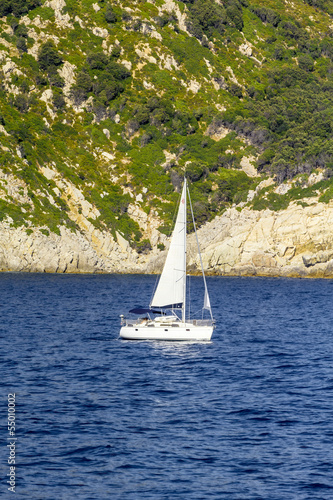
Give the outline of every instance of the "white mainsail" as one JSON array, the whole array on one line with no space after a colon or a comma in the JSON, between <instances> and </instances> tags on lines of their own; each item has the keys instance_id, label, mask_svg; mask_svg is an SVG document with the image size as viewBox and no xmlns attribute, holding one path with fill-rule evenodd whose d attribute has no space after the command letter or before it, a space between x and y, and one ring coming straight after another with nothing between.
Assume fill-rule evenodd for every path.
<instances>
[{"instance_id":1,"label":"white mainsail","mask_svg":"<svg viewBox=\"0 0 333 500\"><path fill-rule=\"evenodd\" d=\"M203 308L210 311L211 313L211 309L210 300L207 287L205 282L205 291L204 300L204 304Z\"/></svg>"},{"instance_id":2,"label":"white mainsail","mask_svg":"<svg viewBox=\"0 0 333 500\"><path fill-rule=\"evenodd\" d=\"M183 188L177 217L168 253L160 279L154 295L150 305L152 307L184 307L185 303L186 289L186 188L186 182L185 180Z\"/></svg>"}]
</instances>

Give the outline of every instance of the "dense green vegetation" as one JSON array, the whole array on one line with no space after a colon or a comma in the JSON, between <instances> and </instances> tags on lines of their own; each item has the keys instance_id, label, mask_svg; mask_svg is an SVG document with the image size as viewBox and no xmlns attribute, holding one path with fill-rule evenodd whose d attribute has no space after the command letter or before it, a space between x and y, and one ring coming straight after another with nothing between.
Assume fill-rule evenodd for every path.
<instances>
[{"instance_id":1,"label":"dense green vegetation","mask_svg":"<svg viewBox=\"0 0 333 500\"><path fill-rule=\"evenodd\" d=\"M333 103L332 99L333 81L331 77L333 49L333 40L327 38L319 43L302 39L301 52L298 58L298 66L292 67L286 63L289 56L274 52L275 59L284 61L273 69L268 69L259 92L254 86L248 88L249 99L228 110L223 117L224 123L246 136L263 151L258 161L259 171L265 171L275 176L278 182L292 178L299 173L309 173L316 167L327 168L330 177L332 166L332 135Z\"/></svg>"},{"instance_id":2,"label":"dense green vegetation","mask_svg":"<svg viewBox=\"0 0 333 500\"><path fill-rule=\"evenodd\" d=\"M212 2L209 0L182 0L188 4L189 12L187 27L190 33L200 40L203 40L205 36L212 39L216 33L224 35L228 26L234 27L238 30L242 30L244 23L242 13L242 6L248 6L247 0L225 0L219 3Z\"/></svg>"},{"instance_id":3,"label":"dense green vegetation","mask_svg":"<svg viewBox=\"0 0 333 500\"><path fill-rule=\"evenodd\" d=\"M0 15L1 17L12 13L14 16L18 17L23 15L29 12L29 10L33 9L41 4L41 0L1 0L0 7Z\"/></svg>"},{"instance_id":4,"label":"dense green vegetation","mask_svg":"<svg viewBox=\"0 0 333 500\"><path fill-rule=\"evenodd\" d=\"M69 217L71 201L55 181L44 176L43 167L54 169L60 178L79 189L87 201L98 210L100 215L89 219L97 228L122 233L139 252L149 250L151 244L128 213L130 204L136 201L146 213L156 210L161 219L160 232L169 233L184 173L189 179L198 226L234 204L279 210L292 201L315 196L326 203L333 195L333 37L331 27L332 0L294 0L292 7L281 0L222 0L176 0L177 11L167 10L162 2L66 0L66 5L58 15L41 0L4 0L0 7L0 56L7 71L0 74L0 167L4 173L11 173L26 184L29 203L8 196L4 182L0 185L1 219L9 214L14 224L44 226L57 233L60 223L77 230L77 224ZM293 183L287 194L276 194L276 184L260 191L248 202L248 194L266 176L272 176L277 184L288 181ZM251 178L242 169L243 157L254 158L260 177ZM322 180L310 188L306 182L312 171L322 172Z\"/></svg>"}]
</instances>

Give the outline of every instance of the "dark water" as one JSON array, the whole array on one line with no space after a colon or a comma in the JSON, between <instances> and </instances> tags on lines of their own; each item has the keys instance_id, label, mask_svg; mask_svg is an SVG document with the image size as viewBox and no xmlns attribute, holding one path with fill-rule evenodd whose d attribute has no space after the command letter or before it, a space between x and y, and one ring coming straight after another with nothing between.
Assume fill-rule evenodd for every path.
<instances>
[{"instance_id":1,"label":"dark water","mask_svg":"<svg viewBox=\"0 0 333 500\"><path fill-rule=\"evenodd\" d=\"M1 438L1 498L15 497L7 488L8 459L7 394L16 393L16 498L33 499L112 499L121 500L162 499L266 499L333 499L333 281L318 280L207 278L218 326L210 343L192 343L127 342L118 340L119 315L133 305L143 305L149 297L156 278L148 276L80 276L0 274ZM192 279L192 295L196 288L196 279Z\"/></svg>"}]
</instances>

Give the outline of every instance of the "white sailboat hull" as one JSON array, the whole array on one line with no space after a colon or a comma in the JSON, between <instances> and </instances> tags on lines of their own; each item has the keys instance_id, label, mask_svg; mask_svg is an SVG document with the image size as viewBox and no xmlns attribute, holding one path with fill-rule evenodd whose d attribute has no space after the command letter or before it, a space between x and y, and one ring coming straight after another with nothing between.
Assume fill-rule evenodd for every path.
<instances>
[{"instance_id":1,"label":"white sailboat hull","mask_svg":"<svg viewBox=\"0 0 333 500\"><path fill-rule=\"evenodd\" d=\"M202 326L190 325L174 327L163 327L157 326L151 327L136 325L138 326L123 326L120 331L120 338L128 340L151 340L174 341L210 341L213 333L213 326Z\"/></svg>"}]
</instances>

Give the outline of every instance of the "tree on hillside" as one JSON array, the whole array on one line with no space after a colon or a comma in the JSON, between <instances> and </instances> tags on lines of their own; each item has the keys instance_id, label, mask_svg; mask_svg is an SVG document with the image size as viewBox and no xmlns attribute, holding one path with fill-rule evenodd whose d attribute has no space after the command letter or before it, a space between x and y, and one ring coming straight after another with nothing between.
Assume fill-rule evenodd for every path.
<instances>
[{"instance_id":1,"label":"tree on hillside","mask_svg":"<svg viewBox=\"0 0 333 500\"><path fill-rule=\"evenodd\" d=\"M111 5L109 4L107 4L105 12L105 20L109 23L114 23L117 21L117 17Z\"/></svg>"},{"instance_id":2,"label":"tree on hillside","mask_svg":"<svg viewBox=\"0 0 333 500\"><path fill-rule=\"evenodd\" d=\"M53 41L49 40L41 46L38 52L38 61L41 69L45 70L52 66L58 66L62 64L63 60L57 50L55 45Z\"/></svg>"}]
</instances>

